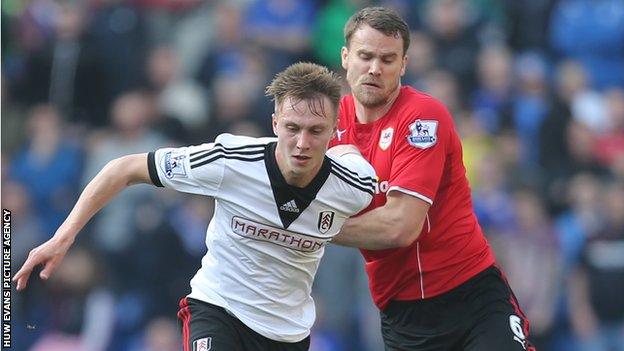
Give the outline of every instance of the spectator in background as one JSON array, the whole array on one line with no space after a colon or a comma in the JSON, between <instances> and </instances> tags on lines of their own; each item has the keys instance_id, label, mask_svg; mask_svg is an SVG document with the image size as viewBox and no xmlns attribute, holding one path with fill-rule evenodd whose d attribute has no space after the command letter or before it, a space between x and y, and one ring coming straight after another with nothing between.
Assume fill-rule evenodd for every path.
<instances>
[{"instance_id":1,"label":"spectator in background","mask_svg":"<svg viewBox=\"0 0 624 351\"><path fill-rule=\"evenodd\" d=\"M202 257L205 253L204 243L205 241L205 230L206 224L212 217L214 210L214 200L205 198L201 196L189 196L187 200L180 203L179 206L176 206L168 218L170 225L174 228L176 233L179 237L186 251L189 255L198 259Z\"/></svg>"},{"instance_id":2,"label":"spectator in background","mask_svg":"<svg viewBox=\"0 0 624 351\"><path fill-rule=\"evenodd\" d=\"M147 36L144 16L132 1L116 0L101 0L94 3L93 11L90 24L89 31L92 35L94 48L97 52L101 63L101 67L108 82L105 92L109 105L121 94L131 90L138 89L144 78L143 75L149 41ZM104 124L110 122L105 114Z\"/></svg>"},{"instance_id":3,"label":"spectator in background","mask_svg":"<svg viewBox=\"0 0 624 351\"><path fill-rule=\"evenodd\" d=\"M115 340L111 344L112 349L123 350L136 341L136 336L141 334L150 321L156 318L176 315L179 298L188 292L188 282L197 268L197 262L184 248L181 237L176 232L176 228L172 227L167 214L180 200L181 195L177 193L163 192L154 195L152 201L137 203L131 210L130 229L132 235L127 246L115 255L115 261L108 265L116 271L118 286L116 290L118 303L117 314L118 321ZM205 239L205 226L207 222L203 222L204 226L198 233L204 232L203 238ZM164 253L175 260L162 259ZM202 241L198 247L203 248L202 255L206 251Z\"/></svg>"},{"instance_id":4,"label":"spectator in background","mask_svg":"<svg viewBox=\"0 0 624 351\"><path fill-rule=\"evenodd\" d=\"M560 294L560 287L564 284L562 265L557 235L539 193L530 189L521 188L513 192L513 220L505 226L499 228L501 235L491 240L499 262L504 269L517 297L522 303L527 315L531 322L532 341L538 350L550 350L552 346L548 344L554 327L557 300Z\"/></svg>"},{"instance_id":5,"label":"spectator in background","mask_svg":"<svg viewBox=\"0 0 624 351\"><path fill-rule=\"evenodd\" d=\"M315 299L320 307L312 336L312 342L310 351L352 350L375 351L383 349L383 341L379 332L379 314L372 302L368 288L368 283L360 254L355 250L335 245L329 245L326 250L318 272L314 287ZM355 339L353 335L360 335Z\"/></svg>"},{"instance_id":6,"label":"spectator in background","mask_svg":"<svg viewBox=\"0 0 624 351\"><path fill-rule=\"evenodd\" d=\"M23 77L17 95L26 104L49 103L56 107L65 118L77 122L85 122L93 126L99 126L105 123L109 78L103 70L101 53L94 45L93 39L86 29L88 25L85 5L81 2L62 2L54 8L57 12L54 18L54 32L46 43L28 54L25 64Z\"/></svg>"},{"instance_id":7,"label":"spectator in background","mask_svg":"<svg viewBox=\"0 0 624 351\"><path fill-rule=\"evenodd\" d=\"M416 32L412 32L411 36L410 47L408 53L409 60L407 61L408 68L404 77L405 83L419 89L426 89L426 78L428 73L436 69L436 50L433 42L430 36L421 30Z\"/></svg>"},{"instance_id":8,"label":"spectator in background","mask_svg":"<svg viewBox=\"0 0 624 351\"><path fill-rule=\"evenodd\" d=\"M551 18L551 14L555 5L561 1L557 0L516 0L512 1L505 1L506 15L508 19L508 27L507 34L509 46L517 53L532 52L540 52L547 55L550 51L548 47L548 36L544 34L549 32Z\"/></svg>"},{"instance_id":9,"label":"spectator in background","mask_svg":"<svg viewBox=\"0 0 624 351\"><path fill-rule=\"evenodd\" d=\"M566 270L570 270L580 256L581 249L586 239L599 229L602 220L601 213L602 209L600 203L604 190L600 182L601 179L590 173L580 172L569 180L566 196L569 209L557 217L556 224L563 255Z\"/></svg>"},{"instance_id":10,"label":"spectator in background","mask_svg":"<svg viewBox=\"0 0 624 351\"><path fill-rule=\"evenodd\" d=\"M466 170L466 175L471 185L473 191L477 190L485 179L481 179L478 173L481 169L481 165L484 160L484 155L490 154L494 146L495 139L492 135L488 134L479 121L474 116L471 109L458 115L455 119L458 131L463 143L463 154Z\"/></svg>"},{"instance_id":11,"label":"spectator in background","mask_svg":"<svg viewBox=\"0 0 624 351\"><path fill-rule=\"evenodd\" d=\"M155 149L164 143L164 138L151 130L152 117L149 101L144 93L137 91L133 91L120 96L115 100L111 113L111 129L98 131L90 135L88 142L90 142L85 171L83 177L83 184L90 179L110 160L131 152L137 153ZM111 204L101 211L93 225L94 234L93 238L94 242L110 262L116 262L115 255L121 253L132 241L134 235L132 223L133 210L137 205L150 199L153 195L149 188L140 186L132 188L118 196ZM118 275L123 275L124 267L120 267L114 273ZM109 223L117 223L113 226Z\"/></svg>"},{"instance_id":12,"label":"spectator in background","mask_svg":"<svg viewBox=\"0 0 624 351\"><path fill-rule=\"evenodd\" d=\"M431 0L427 2L426 15L426 26L435 44L437 56L436 62L440 68L451 72L460 85L460 94L465 94L473 90L475 86L475 77L473 69L476 65L477 55L479 44L477 36L478 30L466 15L468 8L467 2L460 0Z\"/></svg>"},{"instance_id":13,"label":"spectator in background","mask_svg":"<svg viewBox=\"0 0 624 351\"><path fill-rule=\"evenodd\" d=\"M474 116L488 133L493 134L497 134L503 129L509 127L509 123L513 96L513 73L512 71L513 59L512 53L505 47L497 45L488 45L482 48L477 58L478 66L477 72L478 78L478 82L476 90L472 94L470 106L474 109Z\"/></svg>"},{"instance_id":14,"label":"spectator in background","mask_svg":"<svg viewBox=\"0 0 624 351\"><path fill-rule=\"evenodd\" d=\"M599 229L602 218L601 199L604 193L601 179L590 173L581 172L572 177L565 188L566 192L564 196L568 205L568 209L560 214L555 219L556 231L560 245L563 265L563 275L569 279L579 261L586 239ZM570 325L570 289L561 289L561 294L557 306L557 313L554 325L556 326L554 333L558 350L572 350L575 346L574 330Z\"/></svg>"},{"instance_id":15,"label":"spectator in background","mask_svg":"<svg viewBox=\"0 0 624 351\"><path fill-rule=\"evenodd\" d=\"M576 121L574 121L568 125L566 132L566 144L570 157L563 166L564 179L569 179L579 173L584 172L593 174L603 179L609 175L609 170L599 163L595 152L596 146L597 135L591 128L584 124Z\"/></svg>"},{"instance_id":16,"label":"spectator in background","mask_svg":"<svg viewBox=\"0 0 624 351\"><path fill-rule=\"evenodd\" d=\"M597 159L604 165L609 167L615 164L619 158L624 157L624 88L614 88L605 92L605 111L608 119L607 126L607 130L603 134L598 136L596 143L596 151Z\"/></svg>"},{"instance_id":17,"label":"spectator in background","mask_svg":"<svg viewBox=\"0 0 624 351\"><path fill-rule=\"evenodd\" d=\"M263 135L271 133L261 119L264 115L272 113L271 106L263 99L262 90L270 74L266 62L268 56L258 45L250 43L244 38L241 8L231 3L223 2L216 5L215 31L220 33L202 58L200 67L196 75L198 82L209 92L210 100L210 115L208 123L200 128L197 134L204 138L212 138L221 132L227 130L234 124L244 121L250 121L255 122L259 125ZM194 141L200 139L195 136Z\"/></svg>"},{"instance_id":18,"label":"spectator in background","mask_svg":"<svg viewBox=\"0 0 624 351\"><path fill-rule=\"evenodd\" d=\"M205 135L212 136L220 131L230 130L235 125L247 121L261 125L262 135L266 135L270 133L266 124L259 124L259 119L264 115L263 112L270 113L270 105L258 98L257 91L260 82L259 78L263 76L257 74L256 68L263 70L264 68L255 66L258 64L251 61L254 56L248 55L246 58L250 65L250 70L246 71L220 75L216 77L213 83L212 92L213 99L212 114Z\"/></svg>"},{"instance_id":19,"label":"spectator in background","mask_svg":"<svg viewBox=\"0 0 624 351\"><path fill-rule=\"evenodd\" d=\"M15 181L23 185L29 196L35 216L41 221L42 230L50 236L71 210L72 202L77 198L80 173L83 168L83 152L77 141L69 139L66 130L68 124L63 122L62 118L57 109L50 105L35 105L29 113L28 126L29 142L15 156L10 167L10 177Z\"/></svg>"},{"instance_id":20,"label":"spectator in background","mask_svg":"<svg viewBox=\"0 0 624 351\"><path fill-rule=\"evenodd\" d=\"M618 154L611 165L610 170L615 178L619 180L620 181L624 181L624 155L620 154Z\"/></svg>"},{"instance_id":21,"label":"spectator in background","mask_svg":"<svg viewBox=\"0 0 624 351\"><path fill-rule=\"evenodd\" d=\"M423 81L423 87L427 93L443 102L452 114L459 114L463 112L464 102L462 98L461 89L455 75L450 72L445 70L437 69L426 74Z\"/></svg>"},{"instance_id":22,"label":"spectator in background","mask_svg":"<svg viewBox=\"0 0 624 351\"><path fill-rule=\"evenodd\" d=\"M284 67L298 60L307 60L310 56L310 37L316 12L316 2L311 0L253 0L245 12L243 25L246 37L265 51L271 56L271 60L266 62L269 67L269 72L272 74L280 70Z\"/></svg>"},{"instance_id":23,"label":"spectator in background","mask_svg":"<svg viewBox=\"0 0 624 351\"><path fill-rule=\"evenodd\" d=\"M207 90L211 89L215 76L232 73L245 70L247 64L245 54L248 44L244 39L242 19L243 15L241 7L230 2L222 1L215 4L214 15L213 31L217 33L203 55L200 66L196 74L196 78Z\"/></svg>"},{"instance_id":24,"label":"spectator in background","mask_svg":"<svg viewBox=\"0 0 624 351\"><path fill-rule=\"evenodd\" d=\"M507 228L513 224L514 217L513 198L511 194L512 185L509 180L504 164L495 150L492 150L481 155L479 162L479 167L476 171L475 178L479 180L473 189L474 199L474 206L475 212L486 235L494 240L505 232Z\"/></svg>"},{"instance_id":25,"label":"spectator in background","mask_svg":"<svg viewBox=\"0 0 624 351\"><path fill-rule=\"evenodd\" d=\"M624 183L612 183L604 189L601 206L602 216L600 226L588 235L581 251L581 256L575 271L572 275L569 286L570 296L570 307L573 323L579 343L579 351L607 351L611 350L620 351L624 350L624 300L621 295L624 290Z\"/></svg>"},{"instance_id":26,"label":"spectator in background","mask_svg":"<svg viewBox=\"0 0 624 351\"><path fill-rule=\"evenodd\" d=\"M174 47L168 44L162 44L152 49L149 55L147 65L147 89L151 96L154 110L152 113L155 117L154 125L157 130L171 139L181 141L189 141L190 135L190 130L195 130L204 126L208 123L208 105L206 100L207 94L203 87L194 80L182 77L180 73L179 57Z\"/></svg>"},{"instance_id":27,"label":"spectator in background","mask_svg":"<svg viewBox=\"0 0 624 351\"><path fill-rule=\"evenodd\" d=\"M550 111L550 93L547 81L547 66L543 58L536 54L532 53L520 56L515 64L518 88L512 103L511 123L515 132L517 133L520 144L520 160L522 168L527 170L526 175L533 178L537 177L539 154L540 147L539 142L539 129Z\"/></svg>"},{"instance_id":28,"label":"spectator in background","mask_svg":"<svg viewBox=\"0 0 624 351\"><path fill-rule=\"evenodd\" d=\"M620 0L563 0L558 2L553 11L550 26L550 43L559 57L567 57L577 60L582 63L592 77L593 88L603 89L614 86L624 87L624 33L624 3Z\"/></svg>"},{"instance_id":29,"label":"spectator in background","mask_svg":"<svg viewBox=\"0 0 624 351\"><path fill-rule=\"evenodd\" d=\"M105 286L103 273L99 271L100 264L96 261L94 253L82 248L78 247L69 253L58 267L57 274L52 277L46 287L48 297L52 302L44 323L46 333L30 350L35 351L103 351L107 349L112 333L114 322L114 302L112 294Z\"/></svg>"},{"instance_id":30,"label":"spectator in background","mask_svg":"<svg viewBox=\"0 0 624 351\"><path fill-rule=\"evenodd\" d=\"M587 88L587 78L586 73L582 66L573 60L559 62L556 68L554 79L555 83L551 108L548 114L539 127L539 165L542 171L543 192L550 212L556 214L565 209L565 200L561 195L565 193L567 167L571 158L567 143L567 132L572 120L571 106L576 96L583 93Z\"/></svg>"},{"instance_id":31,"label":"spectator in background","mask_svg":"<svg viewBox=\"0 0 624 351\"><path fill-rule=\"evenodd\" d=\"M152 320L148 323L144 331L141 339L136 346L132 347L129 351L171 351L178 350L181 343L180 336L178 332L176 322L170 319L161 317Z\"/></svg>"}]
</instances>

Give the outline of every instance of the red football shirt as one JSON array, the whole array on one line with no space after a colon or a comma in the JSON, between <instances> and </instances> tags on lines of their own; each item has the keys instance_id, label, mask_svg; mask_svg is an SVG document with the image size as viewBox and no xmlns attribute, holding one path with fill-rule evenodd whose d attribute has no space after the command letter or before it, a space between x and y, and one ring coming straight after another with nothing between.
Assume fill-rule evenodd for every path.
<instances>
[{"instance_id":1,"label":"red football shirt","mask_svg":"<svg viewBox=\"0 0 624 351\"><path fill-rule=\"evenodd\" d=\"M444 106L437 100L408 86L404 86L389 112L377 121L363 125L357 122L353 95L345 96L340 103L338 132L331 145L344 144L355 144L374 167L378 176L378 188L371 204L366 211L385 205L387 191L399 191L417 197L431 204L421 234L410 247L381 250L360 250L365 258L371 293L376 304L382 311L391 299L402 300L424 299L444 293L458 286L494 263L494 256L484 236L473 211L471 195L462 159L462 147L451 116Z\"/></svg>"}]
</instances>

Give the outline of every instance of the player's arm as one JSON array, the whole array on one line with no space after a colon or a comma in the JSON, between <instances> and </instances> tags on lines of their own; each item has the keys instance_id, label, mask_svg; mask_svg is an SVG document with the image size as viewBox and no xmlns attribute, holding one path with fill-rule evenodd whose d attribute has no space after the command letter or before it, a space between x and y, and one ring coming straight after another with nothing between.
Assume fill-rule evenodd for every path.
<instances>
[{"instance_id":1,"label":"player's arm","mask_svg":"<svg viewBox=\"0 0 624 351\"><path fill-rule=\"evenodd\" d=\"M347 219L340 232L331 241L340 245L375 250L409 246L418 238L424 225L430 204L416 197L397 191L390 191L387 196L387 201L385 205L370 211L360 216Z\"/></svg>"},{"instance_id":2,"label":"player's arm","mask_svg":"<svg viewBox=\"0 0 624 351\"><path fill-rule=\"evenodd\" d=\"M74 241L77 234L95 214L120 192L127 187L134 184L143 183L151 184L148 168L147 154L134 154L112 160L98 173L84 189L73 209L51 239L30 251L27 260L13 278L17 283L17 291L25 288L30 275L33 269L40 264L45 266L40 274L40 278L47 279L59 264Z\"/></svg>"}]
</instances>

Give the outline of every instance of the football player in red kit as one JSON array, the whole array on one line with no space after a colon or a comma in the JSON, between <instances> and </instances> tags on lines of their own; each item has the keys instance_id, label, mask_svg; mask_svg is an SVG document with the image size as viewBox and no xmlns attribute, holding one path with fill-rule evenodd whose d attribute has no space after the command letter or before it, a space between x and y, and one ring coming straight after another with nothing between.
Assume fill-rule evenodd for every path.
<instances>
[{"instance_id":1,"label":"football player in red kit","mask_svg":"<svg viewBox=\"0 0 624 351\"><path fill-rule=\"evenodd\" d=\"M499 268L495 267L495 258L473 211L470 189L463 164L461 142L449 112L439 101L400 82L406 68L409 31L407 24L394 12L384 8L376 7L362 9L351 17L345 27L345 46L340 53L352 93L341 100L339 115L340 120L333 144L354 144L374 167L378 176L378 188L371 204L363 215L348 220L333 243L360 248L365 259L372 296L381 313L382 333L387 350L533 350L528 338L529 324Z\"/></svg>"}]
</instances>

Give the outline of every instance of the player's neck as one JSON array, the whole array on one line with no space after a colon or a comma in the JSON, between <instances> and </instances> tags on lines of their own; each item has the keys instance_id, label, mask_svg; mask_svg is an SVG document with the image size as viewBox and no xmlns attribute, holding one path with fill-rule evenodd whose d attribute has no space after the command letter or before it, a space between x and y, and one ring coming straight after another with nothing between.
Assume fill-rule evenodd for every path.
<instances>
[{"instance_id":1,"label":"player's neck","mask_svg":"<svg viewBox=\"0 0 624 351\"><path fill-rule=\"evenodd\" d=\"M354 97L356 114L357 119L359 123L365 124L374 122L385 116L387 112L391 109L399 94L401 89L401 85L399 84L394 92L390 95L388 100L383 104L378 106L372 107L367 107L363 105Z\"/></svg>"}]
</instances>

